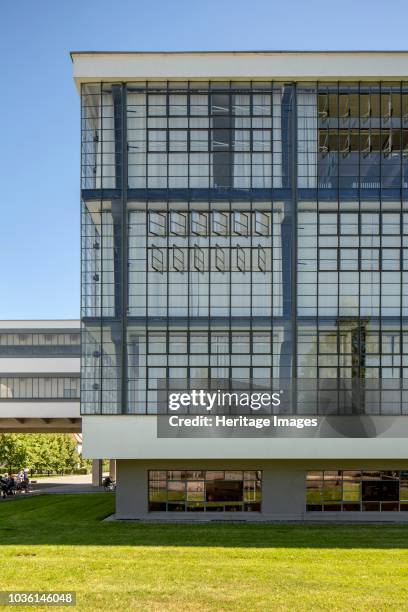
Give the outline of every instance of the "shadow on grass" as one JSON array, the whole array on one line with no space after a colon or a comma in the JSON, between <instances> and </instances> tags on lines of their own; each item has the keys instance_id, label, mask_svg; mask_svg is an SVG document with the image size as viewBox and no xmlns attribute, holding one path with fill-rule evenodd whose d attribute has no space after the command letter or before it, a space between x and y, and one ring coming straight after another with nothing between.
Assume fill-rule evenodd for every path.
<instances>
[{"instance_id":1,"label":"shadow on grass","mask_svg":"<svg viewBox=\"0 0 408 612\"><path fill-rule=\"evenodd\" d=\"M408 525L330 524L323 525L309 524L224 524L217 523L193 524L174 524L131 522L103 522L104 518L114 513L114 495L101 493L94 494L44 495L0 503L0 545L50 545L135 546L270 548L373 549L408 549Z\"/></svg>"}]
</instances>

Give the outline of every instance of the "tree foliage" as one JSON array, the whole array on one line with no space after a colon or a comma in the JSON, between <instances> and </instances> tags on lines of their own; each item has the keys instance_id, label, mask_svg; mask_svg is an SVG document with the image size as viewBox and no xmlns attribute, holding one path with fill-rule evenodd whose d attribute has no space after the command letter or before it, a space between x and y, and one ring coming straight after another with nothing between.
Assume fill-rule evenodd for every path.
<instances>
[{"instance_id":1,"label":"tree foliage","mask_svg":"<svg viewBox=\"0 0 408 612\"><path fill-rule=\"evenodd\" d=\"M3 465L10 473L26 467L37 472L48 471L71 471L78 465L79 459L77 451L76 443L70 434L0 434L0 465Z\"/></svg>"},{"instance_id":2,"label":"tree foliage","mask_svg":"<svg viewBox=\"0 0 408 612\"><path fill-rule=\"evenodd\" d=\"M17 467L24 467L28 457L26 444L24 442L18 434L0 434L0 464L3 464L6 468L8 472L12 472Z\"/></svg>"}]
</instances>

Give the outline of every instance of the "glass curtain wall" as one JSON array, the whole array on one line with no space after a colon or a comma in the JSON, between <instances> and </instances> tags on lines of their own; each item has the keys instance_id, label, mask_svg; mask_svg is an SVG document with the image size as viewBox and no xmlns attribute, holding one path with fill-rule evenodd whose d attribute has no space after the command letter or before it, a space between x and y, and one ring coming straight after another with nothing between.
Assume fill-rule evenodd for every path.
<instances>
[{"instance_id":1,"label":"glass curtain wall","mask_svg":"<svg viewBox=\"0 0 408 612\"><path fill-rule=\"evenodd\" d=\"M29 400L36 399L79 399L79 391L80 381L79 376L74 377L52 376L45 377L43 376L0 376L0 400L18 400L25 399Z\"/></svg>"},{"instance_id":2,"label":"glass curtain wall","mask_svg":"<svg viewBox=\"0 0 408 612\"><path fill-rule=\"evenodd\" d=\"M82 151L82 171L81 180L82 194L81 243L82 247L81 260L82 275L81 286L82 353L81 366L81 409L84 414L120 412L123 403L122 390L123 319L125 314L125 306L123 298L125 278L123 260L124 197L123 182L124 170L123 157L126 150L124 145L125 131L123 86L117 84L97 83L83 86L81 100Z\"/></svg>"},{"instance_id":3,"label":"glass curtain wall","mask_svg":"<svg viewBox=\"0 0 408 612\"><path fill-rule=\"evenodd\" d=\"M348 391L347 402L335 406L343 411L376 414L406 414L408 409L405 393L408 359L406 352L408 301L407 279L408 267L408 201L407 197L408 83L337 83L298 83L297 94L298 137L298 208L297 315L298 347L297 372L299 378L317 380L314 391L301 394L298 401L306 408L317 404L322 412L328 410L319 399L326 386Z\"/></svg>"},{"instance_id":4,"label":"glass curtain wall","mask_svg":"<svg viewBox=\"0 0 408 612\"><path fill-rule=\"evenodd\" d=\"M167 189L188 188L207 188L268 189L282 186L281 86L270 82L244 83L205 83L150 82L129 84L127 88L127 126L129 155L129 188Z\"/></svg>"},{"instance_id":5,"label":"glass curtain wall","mask_svg":"<svg viewBox=\"0 0 408 612\"><path fill-rule=\"evenodd\" d=\"M220 377L230 379L268 379L279 375L281 363L291 366L292 339L291 296L293 202L291 182L293 148L287 130L293 115L291 89L274 82L148 82L123 85L103 83L84 85L82 91L82 396L81 409L84 414L157 412L157 389L160 379Z\"/></svg>"},{"instance_id":6,"label":"glass curtain wall","mask_svg":"<svg viewBox=\"0 0 408 612\"><path fill-rule=\"evenodd\" d=\"M75 331L65 333L61 330L48 331L26 332L17 331L19 332L5 331L0 334L0 355L15 356L37 356L41 355L64 356L80 356L80 333Z\"/></svg>"},{"instance_id":7,"label":"glass curtain wall","mask_svg":"<svg viewBox=\"0 0 408 612\"><path fill-rule=\"evenodd\" d=\"M82 269L83 381L82 410L87 413L155 412L157 380L180 376L205 378L221 372L232 379L299 376L299 396L293 400L293 412L334 411L403 414L408 410L403 387L408 363L406 354L408 247L408 85L402 82L300 83L294 85L252 82L151 82L122 84L97 83L82 86ZM319 389L340 389L343 399L329 409ZM315 387L306 392L301 383L313 378Z\"/></svg>"}]
</instances>

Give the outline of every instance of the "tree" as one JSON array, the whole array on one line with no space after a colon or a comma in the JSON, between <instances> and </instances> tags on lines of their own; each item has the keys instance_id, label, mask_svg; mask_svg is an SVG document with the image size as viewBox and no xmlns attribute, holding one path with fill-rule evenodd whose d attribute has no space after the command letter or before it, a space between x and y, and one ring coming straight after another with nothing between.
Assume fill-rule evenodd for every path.
<instances>
[{"instance_id":1,"label":"tree","mask_svg":"<svg viewBox=\"0 0 408 612\"><path fill-rule=\"evenodd\" d=\"M78 455L75 442L70 434L2 434L0 437L0 464L7 466L8 471L17 471L24 467L28 467L34 471L38 472L49 471L71 471L75 468L79 461Z\"/></svg>"},{"instance_id":2,"label":"tree","mask_svg":"<svg viewBox=\"0 0 408 612\"><path fill-rule=\"evenodd\" d=\"M19 470L27 465L28 457L29 454L26 442L21 434L0 434L0 464L6 466L8 472L11 473Z\"/></svg>"}]
</instances>

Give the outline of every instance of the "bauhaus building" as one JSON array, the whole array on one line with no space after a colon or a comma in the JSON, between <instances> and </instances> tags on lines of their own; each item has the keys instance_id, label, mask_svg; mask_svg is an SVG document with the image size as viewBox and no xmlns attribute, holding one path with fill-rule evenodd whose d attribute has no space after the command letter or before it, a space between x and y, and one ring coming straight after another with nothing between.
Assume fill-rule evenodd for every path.
<instances>
[{"instance_id":1,"label":"bauhaus building","mask_svg":"<svg viewBox=\"0 0 408 612\"><path fill-rule=\"evenodd\" d=\"M273 519L406 520L408 516L408 176L408 52L328 52L113 53L73 52L74 78L81 98L82 172L81 176L82 298L81 412L85 454L90 457L104 457L117 460L117 518ZM219 380L228 388L285 390L287 400L269 410L269 416L284 425L259 435L236 429L231 433L176 433L158 428L163 395L182 380L186 392L198 386L215 389ZM289 424L308 423L302 430ZM186 403L184 413L195 414Z\"/></svg>"}]
</instances>

